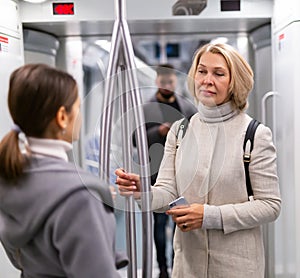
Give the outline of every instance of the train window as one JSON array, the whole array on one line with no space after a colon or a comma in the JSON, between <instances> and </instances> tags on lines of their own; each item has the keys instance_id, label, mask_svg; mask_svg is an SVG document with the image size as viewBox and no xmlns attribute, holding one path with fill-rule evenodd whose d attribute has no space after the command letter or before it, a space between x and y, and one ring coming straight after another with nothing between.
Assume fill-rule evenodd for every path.
<instances>
[{"instance_id":1,"label":"train window","mask_svg":"<svg viewBox=\"0 0 300 278\"><path fill-rule=\"evenodd\" d=\"M166 47L166 49L167 57L171 58L175 58L179 57L179 52L180 48L179 44L175 43L168 43Z\"/></svg>"},{"instance_id":2,"label":"train window","mask_svg":"<svg viewBox=\"0 0 300 278\"><path fill-rule=\"evenodd\" d=\"M169 58L178 58L180 55L180 45L177 43L167 43L166 46L165 50L166 52L166 56ZM160 46L158 43L155 43L155 58L160 58L161 51Z\"/></svg>"}]
</instances>

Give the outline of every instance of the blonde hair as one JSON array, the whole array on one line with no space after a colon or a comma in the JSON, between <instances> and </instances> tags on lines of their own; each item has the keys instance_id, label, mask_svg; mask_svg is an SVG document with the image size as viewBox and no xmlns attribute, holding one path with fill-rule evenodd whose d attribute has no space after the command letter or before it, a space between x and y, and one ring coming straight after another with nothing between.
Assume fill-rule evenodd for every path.
<instances>
[{"instance_id":1,"label":"blonde hair","mask_svg":"<svg viewBox=\"0 0 300 278\"><path fill-rule=\"evenodd\" d=\"M200 48L195 52L192 65L188 73L188 87L192 95L196 98L195 92L195 88L194 79L201 56L205 53L208 52L215 54L219 54L223 56L229 69L230 75L229 91L231 95L230 99L234 107L239 110L244 110L247 106L247 99L249 94L253 87L253 72L250 66L247 62L234 48L227 44L217 43L219 44L206 44Z\"/></svg>"}]
</instances>

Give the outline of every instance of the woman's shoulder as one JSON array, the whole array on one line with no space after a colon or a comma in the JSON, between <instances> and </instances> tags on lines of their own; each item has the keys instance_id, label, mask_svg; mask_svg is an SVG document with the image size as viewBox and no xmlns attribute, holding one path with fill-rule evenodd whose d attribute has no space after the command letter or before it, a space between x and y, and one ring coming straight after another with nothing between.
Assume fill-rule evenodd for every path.
<instances>
[{"instance_id":1,"label":"woman's shoulder","mask_svg":"<svg viewBox=\"0 0 300 278\"><path fill-rule=\"evenodd\" d=\"M40 186L40 190L45 190L50 189L55 187L55 191L61 196L65 196L74 192L82 190L88 190L97 194L111 204L111 198L109 188L109 184L106 183L74 163L64 161L64 160L52 158L42 158L40 159L32 159L29 167L26 171L28 177L32 182L32 184L38 184L42 183L42 186Z\"/></svg>"},{"instance_id":2,"label":"woman's shoulder","mask_svg":"<svg viewBox=\"0 0 300 278\"><path fill-rule=\"evenodd\" d=\"M258 140L268 141L272 141L272 133L271 128L266 125L263 123L262 123L256 119L245 113L240 113L239 118L239 122L245 134L246 134L248 127L250 127L250 122L251 124L252 120L256 120L257 122L257 127L255 133L255 138Z\"/></svg>"}]
</instances>

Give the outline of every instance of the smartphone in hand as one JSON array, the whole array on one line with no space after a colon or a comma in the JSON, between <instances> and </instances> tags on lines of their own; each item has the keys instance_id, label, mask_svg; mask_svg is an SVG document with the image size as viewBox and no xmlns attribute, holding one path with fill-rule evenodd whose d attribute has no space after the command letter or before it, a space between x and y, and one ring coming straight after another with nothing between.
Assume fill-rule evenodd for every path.
<instances>
[{"instance_id":1,"label":"smartphone in hand","mask_svg":"<svg viewBox=\"0 0 300 278\"><path fill-rule=\"evenodd\" d=\"M176 206L181 205L188 205L188 203L184 197L182 196L169 203L169 207L170 209Z\"/></svg>"}]
</instances>

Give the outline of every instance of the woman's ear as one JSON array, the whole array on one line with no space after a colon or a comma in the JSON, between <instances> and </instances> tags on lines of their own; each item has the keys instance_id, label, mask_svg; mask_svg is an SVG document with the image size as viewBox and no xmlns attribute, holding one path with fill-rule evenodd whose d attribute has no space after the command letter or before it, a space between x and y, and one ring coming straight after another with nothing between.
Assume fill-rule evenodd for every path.
<instances>
[{"instance_id":1,"label":"woman's ear","mask_svg":"<svg viewBox=\"0 0 300 278\"><path fill-rule=\"evenodd\" d=\"M58 110L56 114L56 122L59 127L63 130L65 130L68 124L69 119L68 114L64 106L61 106Z\"/></svg>"}]
</instances>

